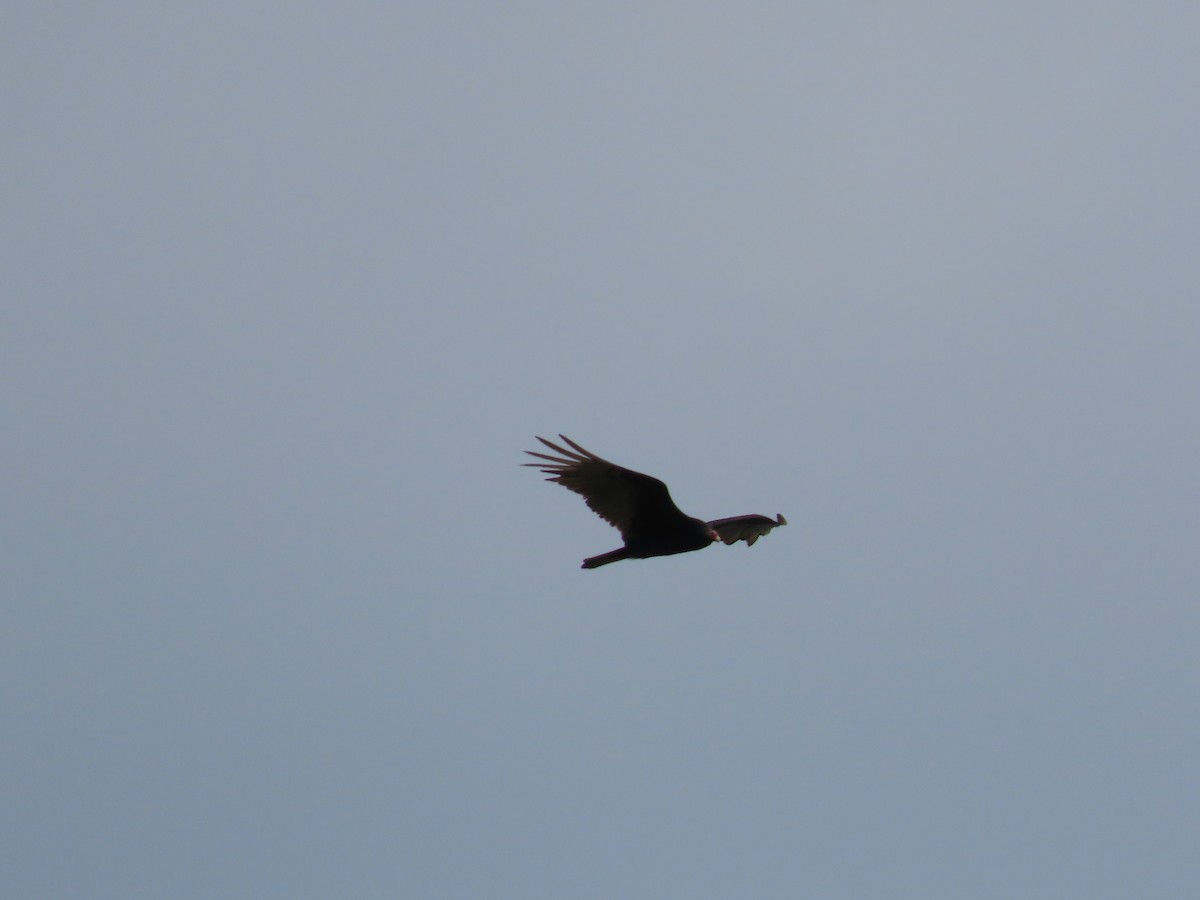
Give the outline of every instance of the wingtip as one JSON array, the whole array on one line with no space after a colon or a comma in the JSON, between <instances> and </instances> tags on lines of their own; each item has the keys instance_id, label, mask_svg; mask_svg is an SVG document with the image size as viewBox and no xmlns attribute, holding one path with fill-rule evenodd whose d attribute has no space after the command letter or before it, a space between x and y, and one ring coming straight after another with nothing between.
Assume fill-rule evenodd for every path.
<instances>
[{"instance_id":1,"label":"wingtip","mask_svg":"<svg viewBox=\"0 0 1200 900\"><path fill-rule=\"evenodd\" d=\"M571 448L584 456L589 458L593 458L596 456L590 452L564 434L559 433L559 437Z\"/></svg>"}]
</instances>

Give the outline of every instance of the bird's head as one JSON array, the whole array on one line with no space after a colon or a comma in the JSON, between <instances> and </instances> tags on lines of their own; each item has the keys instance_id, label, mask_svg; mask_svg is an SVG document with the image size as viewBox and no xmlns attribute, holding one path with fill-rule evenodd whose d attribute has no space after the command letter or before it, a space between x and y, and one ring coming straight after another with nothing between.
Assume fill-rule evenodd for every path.
<instances>
[{"instance_id":1,"label":"bird's head","mask_svg":"<svg viewBox=\"0 0 1200 900\"><path fill-rule=\"evenodd\" d=\"M721 540L720 536L715 529L704 520L692 517L689 517L689 532L698 542L702 539L706 542L698 546L706 546L711 543L720 542Z\"/></svg>"}]
</instances>

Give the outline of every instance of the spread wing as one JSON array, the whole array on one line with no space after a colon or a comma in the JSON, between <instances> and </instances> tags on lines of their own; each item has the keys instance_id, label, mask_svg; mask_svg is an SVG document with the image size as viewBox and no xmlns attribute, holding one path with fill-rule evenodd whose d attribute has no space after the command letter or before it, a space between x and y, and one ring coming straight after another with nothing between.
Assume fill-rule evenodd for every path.
<instances>
[{"instance_id":1,"label":"spread wing","mask_svg":"<svg viewBox=\"0 0 1200 900\"><path fill-rule=\"evenodd\" d=\"M559 455L555 456L533 451L524 452L543 461L523 464L538 468L553 481L582 496L590 509L619 530L627 541L631 532L638 532L652 524L660 526L688 519L673 503L665 483L658 479L608 462L560 434L559 438L569 446L561 446L538 436L539 441Z\"/></svg>"},{"instance_id":2,"label":"spread wing","mask_svg":"<svg viewBox=\"0 0 1200 900\"><path fill-rule=\"evenodd\" d=\"M787 520L780 514L773 520L765 516L753 514L719 519L708 522L709 526L714 529L726 545L730 545L740 540L745 540L748 546L752 546L758 538L767 534L775 527L787 524Z\"/></svg>"}]
</instances>

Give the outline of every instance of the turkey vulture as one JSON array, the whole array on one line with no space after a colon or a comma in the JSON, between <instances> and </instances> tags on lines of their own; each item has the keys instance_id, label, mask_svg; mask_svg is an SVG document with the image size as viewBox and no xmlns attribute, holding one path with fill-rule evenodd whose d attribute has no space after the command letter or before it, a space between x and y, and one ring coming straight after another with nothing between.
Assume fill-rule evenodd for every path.
<instances>
[{"instance_id":1,"label":"turkey vulture","mask_svg":"<svg viewBox=\"0 0 1200 900\"><path fill-rule=\"evenodd\" d=\"M716 541L732 544L743 539L750 545L777 526L788 524L782 514L773 520L763 515L745 515L719 519L708 522L687 516L675 506L664 483L659 479L624 468L602 459L560 434L568 449L539 436L537 440L559 455L555 456L533 451L524 452L543 461L523 464L539 468L548 478L583 496L589 508L619 530L624 540L624 547L583 560L582 568L593 568L624 559L663 556L701 549Z\"/></svg>"}]
</instances>

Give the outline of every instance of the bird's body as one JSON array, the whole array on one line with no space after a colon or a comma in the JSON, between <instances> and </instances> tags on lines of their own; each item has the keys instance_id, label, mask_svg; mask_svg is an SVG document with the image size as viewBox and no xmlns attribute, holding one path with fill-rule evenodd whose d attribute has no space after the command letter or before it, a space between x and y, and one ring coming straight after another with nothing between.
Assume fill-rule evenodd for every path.
<instances>
[{"instance_id":1,"label":"bird's body","mask_svg":"<svg viewBox=\"0 0 1200 900\"><path fill-rule=\"evenodd\" d=\"M730 544L743 539L750 545L773 528L787 523L781 515L774 520L758 515L732 517L709 522L688 516L676 507L665 484L659 479L618 466L594 455L563 435L558 435L570 449L538 437L539 441L559 455L555 456L533 451L525 452L543 461L524 464L540 469L548 478L581 495L591 509L619 530L624 540L624 547L583 560L583 568L594 568L624 559L670 555L701 549L716 541Z\"/></svg>"},{"instance_id":2,"label":"bird's body","mask_svg":"<svg viewBox=\"0 0 1200 900\"><path fill-rule=\"evenodd\" d=\"M671 555L701 549L718 540L719 536L704 521L688 517L685 521L646 522L641 534L635 533L626 538L625 547L583 560L582 568L593 568L623 559Z\"/></svg>"}]
</instances>

